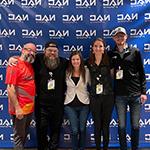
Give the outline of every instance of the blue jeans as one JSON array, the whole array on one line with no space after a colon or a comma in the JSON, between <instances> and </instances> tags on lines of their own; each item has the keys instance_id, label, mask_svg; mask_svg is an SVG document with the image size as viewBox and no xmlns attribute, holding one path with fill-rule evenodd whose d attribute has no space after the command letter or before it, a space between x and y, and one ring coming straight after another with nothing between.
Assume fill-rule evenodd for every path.
<instances>
[{"instance_id":1,"label":"blue jeans","mask_svg":"<svg viewBox=\"0 0 150 150\"><path fill-rule=\"evenodd\" d=\"M140 96L130 97L132 96L117 96L116 99L116 106L118 115L119 125L118 131L119 135L120 149L123 150L127 150L126 132L126 120L127 110L127 106L128 104L130 109L130 113L131 131L131 144L132 150L138 150L139 140L139 129L140 111L141 105Z\"/></svg>"},{"instance_id":2,"label":"blue jeans","mask_svg":"<svg viewBox=\"0 0 150 150\"><path fill-rule=\"evenodd\" d=\"M65 114L66 114L71 124L71 128L72 144L72 149L75 150L79 150L77 149L84 150L85 146L85 142L86 130L86 124L89 111L89 106L83 106L75 107L65 106L64 111L65 109Z\"/></svg>"}]
</instances>

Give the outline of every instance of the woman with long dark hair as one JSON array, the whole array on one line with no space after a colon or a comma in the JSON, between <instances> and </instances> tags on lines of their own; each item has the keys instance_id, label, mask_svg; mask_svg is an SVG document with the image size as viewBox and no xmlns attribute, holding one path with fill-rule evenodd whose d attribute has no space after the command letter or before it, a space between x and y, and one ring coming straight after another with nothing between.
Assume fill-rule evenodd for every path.
<instances>
[{"instance_id":1,"label":"woman with long dark hair","mask_svg":"<svg viewBox=\"0 0 150 150\"><path fill-rule=\"evenodd\" d=\"M66 72L66 86L67 84L66 96L64 104L65 105L64 110L65 108L65 113L67 116L71 124L71 129L72 145L72 149L75 150L84 150L85 146L86 125L87 118L89 110L89 94L87 88L88 84L90 83L90 79L89 72L88 68L84 66L83 58L82 57L80 52L78 51L73 51L70 56L69 63L69 65Z\"/></svg>"},{"instance_id":2,"label":"woman with long dark hair","mask_svg":"<svg viewBox=\"0 0 150 150\"><path fill-rule=\"evenodd\" d=\"M94 122L94 129L96 148L98 150L100 150L101 144L101 134L103 137L103 148L104 150L108 150L109 138L109 126L111 118L111 116L114 104L111 75L111 68L109 58L106 51L105 50L105 43L103 39L99 38L98 38L92 42L92 48L88 62L88 67L90 71L91 78L91 82L90 101L90 106Z\"/></svg>"}]
</instances>

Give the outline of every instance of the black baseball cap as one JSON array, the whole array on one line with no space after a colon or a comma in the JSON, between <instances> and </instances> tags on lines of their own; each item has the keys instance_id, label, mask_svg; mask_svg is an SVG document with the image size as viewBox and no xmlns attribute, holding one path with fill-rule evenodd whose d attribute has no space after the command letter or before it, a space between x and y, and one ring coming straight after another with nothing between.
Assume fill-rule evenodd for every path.
<instances>
[{"instance_id":1,"label":"black baseball cap","mask_svg":"<svg viewBox=\"0 0 150 150\"><path fill-rule=\"evenodd\" d=\"M52 41L48 42L45 44L45 49L49 47L54 47L58 48L57 43Z\"/></svg>"}]
</instances>

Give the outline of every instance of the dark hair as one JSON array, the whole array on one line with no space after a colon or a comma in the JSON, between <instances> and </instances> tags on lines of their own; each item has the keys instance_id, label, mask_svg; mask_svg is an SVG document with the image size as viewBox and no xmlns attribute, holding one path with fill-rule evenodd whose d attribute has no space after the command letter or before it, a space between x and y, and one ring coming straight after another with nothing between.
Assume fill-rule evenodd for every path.
<instances>
[{"instance_id":1,"label":"dark hair","mask_svg":"<svg viewBox=\"0 0 150 150\"><path fill-rule=\"evenodd\" d=\"M106 46L106 45L105 41L101 38L98 38L94 40L91 45L92 47L90 53L89 62L88 60L89 64L93 64L92 65L95 63L95 55L93 53L93 47L96 41L101 41L103 44L105 48ZM109 63L109 58L108 58L106 50L104 48L104 54L102 56L102 63L108 65Z\"/></svg>"},{"instance_id":2,"label":"dark hair","mask_svg":"<svg viewBox=\"0 0 150 150\"><path fill-rule=\"evenodd\" d=\"M81 52L77 51L72 51L69 58L69 61L67 69L67 75L69 75L73 74L74 70L74 68L71 62L71 60L74 55L78 55L80 58L81 62L79 70L84 82L85 82L85 71L84 62Z\"/></svg>"}]
</instances>

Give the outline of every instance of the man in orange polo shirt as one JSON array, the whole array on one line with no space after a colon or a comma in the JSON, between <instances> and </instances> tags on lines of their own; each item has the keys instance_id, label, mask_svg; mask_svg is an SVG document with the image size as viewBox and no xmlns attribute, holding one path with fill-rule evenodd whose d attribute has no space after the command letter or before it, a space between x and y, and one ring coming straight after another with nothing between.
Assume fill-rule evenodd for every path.
<instances>
[{"instance_id":1,"label":"man in orange polo shirt","mask_svg":"<svg viewBox=\"0 0 150 150\"><path fill-rule=\"evenodd\" d=\"M34 71L32 67L32 63L34 62L36 50L36 46L32 43L26 43L22 49L22 53L21 53L20 57L17 58L18 62L16 66L8 66L6 72L6 79L5 83L7 84L8 97L9 105L9 112L12 116L13 120L14 132L14 139L15 149L18 150L23 150L27 134L27 130L30 124L34 107L35 88L34 75Z\"/></svg>"}]
</instances>

